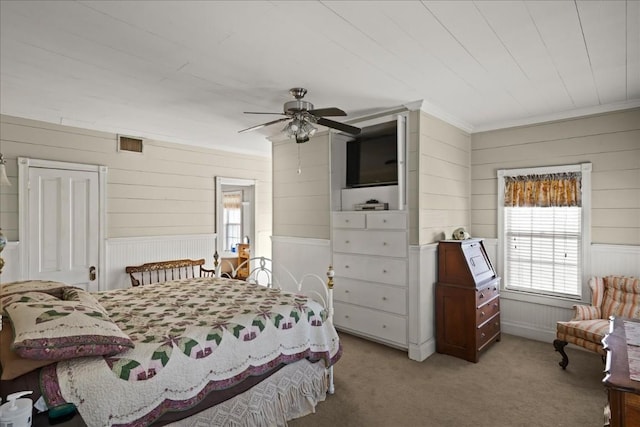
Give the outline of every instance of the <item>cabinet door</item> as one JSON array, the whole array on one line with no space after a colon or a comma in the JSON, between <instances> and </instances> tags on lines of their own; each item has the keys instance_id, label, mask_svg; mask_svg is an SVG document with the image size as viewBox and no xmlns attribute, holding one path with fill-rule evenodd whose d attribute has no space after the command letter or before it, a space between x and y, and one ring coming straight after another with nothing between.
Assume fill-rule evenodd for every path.
<instances>
[{"instance_id":1,"label":"cabinet door","mask_svg":"<svg viewBox=\"0 0 640 427\"><path fill-rule=\"evenodd\" d=\"M334 323L338 328L342 328L367 335L374 338L395 343L406 347L408 342L407 335L407 325L406 318L391 314L381 312L366 308L354 306L347 304L336 302L334 307L335 311L334 318Z\"/></svg>"},{"instance_id":2,"label":"cabinet door","mask_svg":"<svg viewBox=\"0 0 640 427\"><path fill-rule=\"evenodd\" d=\"M334 297L335 301L345 302L374 309L402 315L407 315L407 292L406 288L402 288L344 278L338 279L338 283L334 288Z\"/></svg>"},{"instance_id":3,"label":"cabinet door","mask_svg":"<svg viewBox=\"0 0 640 427\"><path fill-rule=\"evenodd\" d=\"M407 274L407 263L405 259L399 259L380 257L353 255L338 253L334 253L333 260L333 265L335 273L337 277L343 277L402 286L408 286Z\"/></svg>"},{"instance_id":4,"label":"cabinet door","mask_svg":"<svg viewBox=\"0 0 640 427\"><path fill-rule=\"evenodd\" d=\"M333 212L333 228L346 228L365 229L366 219L365 213L361 212Z\"/></svg>"},{"instance_id":5,"label":"cabinet door","mask_svg":"<svg viewBox=\"0 0 640 427\"><path fill-rule=\"evenodd\" d=\"M333 237L333 247L335 252L343 252L356 254L375 255L394 257L406 257L407 253L407 239L406 232L402 231L379 231L357 230L341 229L343 230L334 230Z\"/></svg>"},{"instance_id":6,"label":"cabinet door","mask_svg":"<svg viewBox=\"0 0 640 427\"><path fill-rule=\"evenodd\" d=\"M383 212L379 213L367 213L366 222L367 229L406 229L407 223L407 217L405 213L400 213Z\"/></svg>"}]
</instances>

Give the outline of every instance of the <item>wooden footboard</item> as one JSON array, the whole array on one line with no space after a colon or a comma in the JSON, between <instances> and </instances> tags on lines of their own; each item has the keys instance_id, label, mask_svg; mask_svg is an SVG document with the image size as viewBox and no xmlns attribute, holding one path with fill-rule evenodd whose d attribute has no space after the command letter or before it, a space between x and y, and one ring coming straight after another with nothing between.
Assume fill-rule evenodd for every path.
<instances>
[{"instance_id":1,"label":"wooden footboard","mask_svg":"<svg viewBox=\"0 0 640 427\"><path fill-rule=\"evenodd\" d=\"M187 278L202 277L212 275L213 271L202 268L206 260L202 259L194 260L186 259L181 260L173 260L147 263L137 266L128 266L124 269L130 277L132 286L136 286L162 282Z\"/></svg>"}]
</instances>

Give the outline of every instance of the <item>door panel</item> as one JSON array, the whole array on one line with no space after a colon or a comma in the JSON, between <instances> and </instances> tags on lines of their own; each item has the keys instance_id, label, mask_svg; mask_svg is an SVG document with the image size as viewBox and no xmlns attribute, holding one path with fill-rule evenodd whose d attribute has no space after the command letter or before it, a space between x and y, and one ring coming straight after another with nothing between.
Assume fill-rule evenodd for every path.
<instances>
[{"instance_id":1,"label":"door panel","mask_svg":"<svg viewBox=\"0 0 640 427\"><path fill-rule=\"evenodd\" d=\"M90 290L98 283L90 284L90 268L98 265L99 243L99 231L98 172L29 167L29 235L28 239L29 255L29 279L55 280L77 285Z\"/></svg>"}]
</instances>

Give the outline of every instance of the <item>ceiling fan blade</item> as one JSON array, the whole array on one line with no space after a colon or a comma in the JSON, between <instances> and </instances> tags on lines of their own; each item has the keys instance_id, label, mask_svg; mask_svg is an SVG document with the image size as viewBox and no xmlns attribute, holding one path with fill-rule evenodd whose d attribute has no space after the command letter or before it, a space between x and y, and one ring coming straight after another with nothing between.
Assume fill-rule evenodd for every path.
<instances>
[{"instance_id":1,"label":"ceiling fan blade","mask_svg":"<svg viewBox=\"0 0 640 427\"><path fill-rule=\"evenodd\" d=\"M361 131L361 129L357 127L349 125L339 122L328 119L322 118L318 118L317 124L338 130L349 133L354 135L358 135Z\"/></svg>"},{"instance_id":2,"label":"ceiling fan blade","mask_svg":"<svg viewBox=\"0 0 640 427\"><path fill-rule=\"evenodd\" d=\"M238 131L238 133L243 133L255 130L274 124L284 121L289 120L291 118L287 117L285 118L281 118L276 120L261 124L257 125Z\"/></svg>"},{"instance_id":3,"label":"ceiling fan blade","mask_svg":"<svg viewBox=\"0 0 640 427\"><path fill-rule=\"evenodd\" d=\"M308 112L313 115L317 117L330 116L344 116L348 115L342 110L338 108L334 107L329 107L331 108L326 108L309 110Z\"/></svg>"},{"instance_id":4,"label":"ceiling fan blade","mask_svg":"<svg viewBox=\"0 0 640 427\"><path fill-rule=\"evenodd\" d=\"M244 112L244 114L260 114L277 115L286 115L285 113L279 112Z\"/></svg>"}]
</instances>

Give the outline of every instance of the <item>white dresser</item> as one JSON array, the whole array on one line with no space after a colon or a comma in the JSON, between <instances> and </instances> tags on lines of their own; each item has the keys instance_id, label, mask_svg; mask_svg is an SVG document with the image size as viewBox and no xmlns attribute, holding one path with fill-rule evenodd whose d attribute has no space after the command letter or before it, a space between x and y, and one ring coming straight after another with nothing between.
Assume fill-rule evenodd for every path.
<instances>
[{"instance_id":1,"label":"white dresser","mask_svg":"<svg viewBox=\"0 0 640 427\"><path fill-rule=\"evenodd\" d=\"M406 211L333 211L332 224L333 266L335 271L334 304L335 309L334 322L337 328L402 348L408 348L408 220Z\"/></svg>"}]
</instances>

